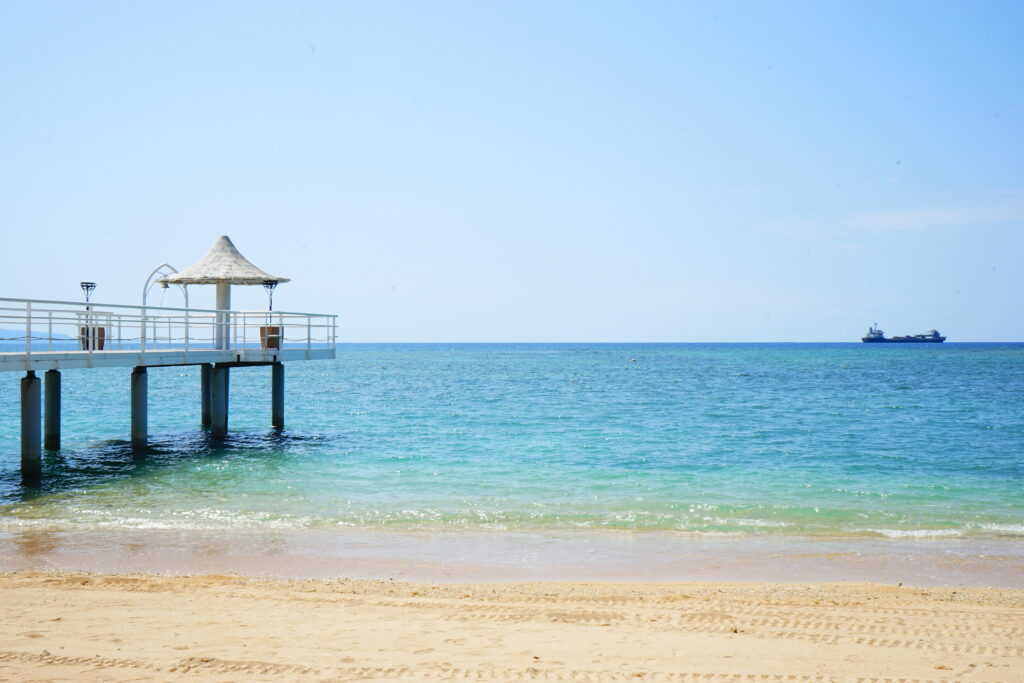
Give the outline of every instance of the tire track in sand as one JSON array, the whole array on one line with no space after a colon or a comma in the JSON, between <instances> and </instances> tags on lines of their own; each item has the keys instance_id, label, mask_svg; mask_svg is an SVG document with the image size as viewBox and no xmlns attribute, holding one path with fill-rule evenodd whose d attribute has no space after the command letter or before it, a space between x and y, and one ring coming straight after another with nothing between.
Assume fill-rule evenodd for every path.
<instances>
[{"instance_id":1,"label":"tire track in sand","mask_svg":"<svg viewBox=\"0 0 1024 683\"><path fill-rule=\"evenodd\" d=\"M125 659L98 656L76 657L4 650L0 655L0 662L18 662L54 666L82 667L89 669L122 669L147 670L161 674L160 678L165 679L172 674L191 679L197 674L207 674L255 676L328 676L342 680L390 679L429 680L528 681L635 681L639 680L687 683L693 682L734 683L952 683L960 679L938 678L888 677L852 678L798 674L769 674L710 672L661 672L566 669L548 669L537 667L513 668L427 667L398 666L394 667L350 666L315 668L305 666L252 660L229 660L210 657L188 657L166 666L138 658ZM974 683L992 683L973 679Z\"/></svg>"}]
</instances>

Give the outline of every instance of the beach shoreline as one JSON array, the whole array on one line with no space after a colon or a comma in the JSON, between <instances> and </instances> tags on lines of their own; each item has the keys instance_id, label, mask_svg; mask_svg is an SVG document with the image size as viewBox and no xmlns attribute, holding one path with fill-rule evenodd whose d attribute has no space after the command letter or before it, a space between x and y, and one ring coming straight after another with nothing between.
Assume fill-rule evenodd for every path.
<instances>
[{"instance_id":1,"label":"beach shoreline","mask_svg":"<svg viewBox=\"0 0 1024 683\"><path fill-rule=\"evenodd\" d=\"M0 625L0 677L9 680L496 680L841 681L913 679L923 681L1019 681L1024 679L1024 590L931 588L869 584L560 582L431 584L388 580L275 580L219 575L168 576L24 571L0 574L0 603L7 618Z\"/></svg>"},{"instance_id":2,"label":"beach shoreline","mask_svg":"<svg viewBox=\"0 0 1024 683\"><path fill-rule=\"evenodd\" d=\"M436 583L535 581L615 581L638 582L711 581L794 583L850 582L945 587L991 587L1024 589L1024 546L1019 537L943 538L910 539L778 536L705 536L660 532L605 531L430 531L349 529L335 530L262 530L132 529L33 525L0 531L0 571L82 571L115 574L136 572L168 575L229 574L272 579L392 579Z\"/></svg>"}]
</instances>

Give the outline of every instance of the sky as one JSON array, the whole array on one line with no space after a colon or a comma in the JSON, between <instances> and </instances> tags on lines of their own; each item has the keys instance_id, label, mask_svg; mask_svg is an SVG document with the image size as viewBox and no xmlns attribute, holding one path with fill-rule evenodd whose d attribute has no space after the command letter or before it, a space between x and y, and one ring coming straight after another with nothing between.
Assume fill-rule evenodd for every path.
<instances>
[{"instance_id":1,"label":"sky","mask_svg":"<svg viewBox=\"0 0 1024 683\"><path fill-rule=\"evenodd\" d=\"M1024 341L1024 2L549 2L59 2L6 0L0 4L0 296L79 301L81 279L99 283L93 301L136 304L149 272L165 261L181 270L202 257L223 233L259 268L293 280L277 288L274 309L339 314L339 340L355 342L574 342L855 341L876 321L889 335L939 330L953 341ZM267 298L260 287L237 287L234 307L263 310ZM191 287L192 306L213 307L213 287ZM181 306L178 292L156 290L149 303Z\"/></svg>"}]
</instances>

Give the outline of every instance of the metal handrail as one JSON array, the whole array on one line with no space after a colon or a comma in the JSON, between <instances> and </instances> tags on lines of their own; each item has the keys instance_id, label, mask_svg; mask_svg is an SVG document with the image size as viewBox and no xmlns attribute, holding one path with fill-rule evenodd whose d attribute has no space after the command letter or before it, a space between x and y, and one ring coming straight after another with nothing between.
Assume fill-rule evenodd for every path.
<instances>
[{"instance_id":1,"label":"metal handrail","mask_svg":"<svg viewBox=\"0 0 1024 683\"><path fill-rule=\"evenodd\" d=\"M25 354L26 360L40 351L33 348L33 329L45 331L46 351L53 351L54 341L79 342L88 354L101 353L99 339L108 350L121 350L126 344L144 354L151 349L177 348L175 343L183 340L186 353L194 347L193 340L203 345L212 344L220 348L245 348L257 341L266 348L280 348L286 342L297 345L304 343L305 348L333 346L336 341L338 315L334 314L264 311L201 309L73 301L65 301L0 297L0 325L24 327L24 336L7 341L25 340L24 351L0 351L5 354ZM279 328L271 337L269 329L261 333L259 341L251 338L248 331L254 327ZM284 329L305 330L304 337L285 337ZM54 336L55 328L64 329L72 327L74 334ZM276 346L268 346L268 339L276 340Z\"/></svg>"},{"instance_id":2,"label":"metal handrail","mask_svg":"<svg viewBox=\"0 0 1024 683\"><path fill-rule=\"evenodd\" d=\"M176 311L196 313L229 313L266 314L268 311L255 311L208 309L168 307L133 304L120 304L89 302L88 305L94 309L99 308L119 308ZM87 303L80 301L72 301L50 300L15 298L0 297L0 302L10 302L85 307ZM290 315L308 317L329 317L338 318L337 314L310 313L302 312L278 311L274 310L272 315Z\"/></svg>"}]
</instances>

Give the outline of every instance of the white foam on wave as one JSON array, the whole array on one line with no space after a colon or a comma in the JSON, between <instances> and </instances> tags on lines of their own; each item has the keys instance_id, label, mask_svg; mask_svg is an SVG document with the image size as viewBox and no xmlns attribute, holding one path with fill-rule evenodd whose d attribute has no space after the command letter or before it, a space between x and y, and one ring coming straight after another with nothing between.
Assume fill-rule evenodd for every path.
<instances>
[{"instance_id":1,"label":"white foam on wave","mask_svg":"<svg viewBox=\"0 0 1024 683\"><path fill-rule=\"evenodd\" d=\"M722 519L719 523L761 528L786 528L796 526L792 523L776 520L764 519L740 518L738 519Z\"/></svg>"},{"instance_id":2,"label":"white foam on wave","mask_svg":"<svg viewBox=\"0 0 1024 683\"><path fill-rule=\"evenodd\" d=\"M996 532L1007 535L1020 535L1024 536L1024 523L1018 524L1006 524L985 523L978 525L978 528L988 531Z\"/></svg>"},{"instance_id":3,"label":"white foam on wave","mask_svg":"<svg viewBox=\"0 0 1024 683\"><path fill-rule=\"evenodd\" d=\"M879 534L889 538L927 538L950 537L961 536L965 534L962 530L952 529L866 529L865 531Z\"/></svg>"},{"instance_id":4,"label":"white foam on wave","mask_svg":"<svg viewBox=\"0 0 1024 683\"><path fill-rule=\"evenodd\" d=\"M315 525L316 519L306 516L290 516L280 517L271 513L256 511L237 511L208 508L169 511L162 515L146 516L133 514L129 511L86 507L70 508L68 517L0 517L0 530L13 530L52 527L78 527L172 530L194 530L267 529L282 530L303 529Z\"/></svg>"}]
</instances>

